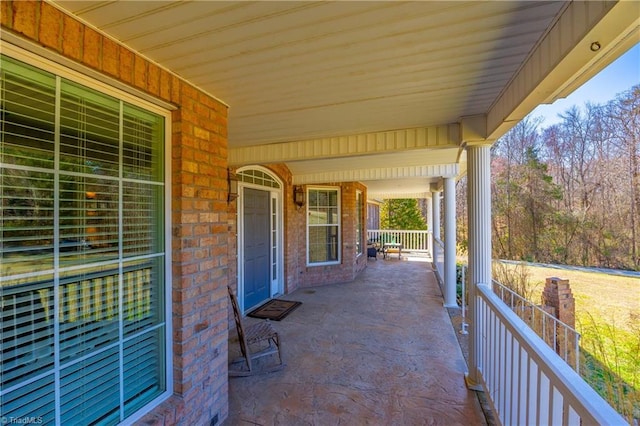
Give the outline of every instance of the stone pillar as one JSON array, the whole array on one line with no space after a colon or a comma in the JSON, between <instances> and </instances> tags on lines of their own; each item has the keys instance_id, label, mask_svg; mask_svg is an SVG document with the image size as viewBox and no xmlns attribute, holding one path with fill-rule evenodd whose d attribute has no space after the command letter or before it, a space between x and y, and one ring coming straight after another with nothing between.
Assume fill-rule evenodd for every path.
<instances>
[{"instance_id":1,"label":"stone pillar","mask_svg":"<svg viewBox=\"0 0 640 426\"><path fill-rule=\"evenodd\" d=\"M455 198L455 179L447 176L444 180L444 240L445 244L444 251L444 307L457 307L456 294L456 221Z\"/></svg>"},{"instance_id":2,"label":"stone pillar","mask_svg":"<svg viewBox=\"0 0 640 426\"><path fill-rule=\"evenodd\" d=\"M491 196L490 173L490 143L467 146L468 174L468 192L467 196L469 233L468 265L469 283L468 291L469 297L469 306L468 315L472 323L469 332L469 372L466 378L468 387L475 389L480 387L478 366L482 362L479 341L481 337L476 329L479 319L475 310L476 290L477 285L485 285L491 287L492 274L491 269L492 256L491 237Z\"/></svg>"}]
</instances>

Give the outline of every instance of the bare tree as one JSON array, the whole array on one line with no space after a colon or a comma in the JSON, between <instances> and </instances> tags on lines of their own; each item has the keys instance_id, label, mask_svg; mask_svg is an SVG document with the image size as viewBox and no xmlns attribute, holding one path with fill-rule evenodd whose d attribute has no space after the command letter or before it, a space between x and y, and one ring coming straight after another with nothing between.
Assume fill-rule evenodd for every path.
<instances>
[{"instance_id":1,"label":"bare tree","mask_svg":"<svg viewBox=\"0 0 640 426\"><path fill-rule=\"evenodd\" d=\"M640 267L639 245L640 207L640 87L639 84L610 102L607 109L608 123L615 142L614 146L618 148L618 154L622 157L627 156L626 177L628 190L629 221L631 244L631 257L634 268Z\"/></svg>"}]
</instances>

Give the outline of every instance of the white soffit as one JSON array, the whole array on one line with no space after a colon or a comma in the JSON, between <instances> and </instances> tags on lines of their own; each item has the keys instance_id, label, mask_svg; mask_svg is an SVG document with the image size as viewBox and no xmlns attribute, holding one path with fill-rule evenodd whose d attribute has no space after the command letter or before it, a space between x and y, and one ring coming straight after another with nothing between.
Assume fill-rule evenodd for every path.
<instances>
[{"instance_id":1,"label":"white soffit","mask_svg":"<svg viewBox=\"0 0 640 426\"><path fill-rule=\"evenodd\" d=\"M639 40L640 1L603 2L573 1L438 1L319 2L168 1L81 1L61 0L52 2L110 37L229 105L228 149L230 165L286 163L300 181L325 172L334 176L372 172L383 162L383 169L431 167L439 154L440 165L459 163L458 176L466 172L465 152L452 156L462 140L459 125L463 117L475 118L466 125L482 120L478 140L498 138L539 103L564 97ZM439 135L444 128L447 138L426 138L421 142L411 142L409 134L419 128ZM588 48L596 40L603 46L596 52ZM371 180L373 187L386 180ZM404 152L414 154L404 157L396 154Z\"/></svg>"},{"instance_id":2,"label":"white soffit","mask_svg":"<svg viewBox=\"0 0 640 426\"><path fill-rule=\"evenodd\" d=\"M367 2L258 2L74 1L60 0L55 3L106 34L225 102L229 105L229 148L236 148L283 142L319 139L337 136L426 127L458 122L459 117L485 114L564 6L565 2L391 1Z\"/></svg>"}]
</instances>

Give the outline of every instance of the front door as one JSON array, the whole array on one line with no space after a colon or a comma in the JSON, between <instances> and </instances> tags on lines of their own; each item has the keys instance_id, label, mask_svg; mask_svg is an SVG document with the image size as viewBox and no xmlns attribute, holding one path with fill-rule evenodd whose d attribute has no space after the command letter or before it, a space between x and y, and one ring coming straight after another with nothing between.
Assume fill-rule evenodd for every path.
<instances>
[{"instance_id":1,"label":"front door","mask_svg":"<svg viewBox=\"0 0 640 426\"><path fill-rule=\"evenodd\" d=\"M244 232L244 269L244 309L248 309L260 303L269 298L271 278L270 271L270 192L249 188L244 188L243 196L244 204L243 214Z\"/></svg>"}]
</instances>

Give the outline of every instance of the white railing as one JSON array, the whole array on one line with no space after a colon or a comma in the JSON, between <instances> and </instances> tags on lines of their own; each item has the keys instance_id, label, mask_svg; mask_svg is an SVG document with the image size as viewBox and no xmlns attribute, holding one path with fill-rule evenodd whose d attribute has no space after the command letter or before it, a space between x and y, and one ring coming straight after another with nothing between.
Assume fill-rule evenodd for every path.
<instances>
[{"instance_id":1,"label":"white railing","mask_svg":"<svg viewBox=\"0 0 640 426\"><path fill-rule=\"evenodd\" d=\"M474 308L475 343L478 373L493 410L501 425L541 424L548 425L624 425L628 423L603 399L521 319L495 294L487 284L477 284L475 293Z\"/></svg>"},{"instance_id":2,"label":"white railing","mask_svg":"<svg viewBox=\"0 0 640 426\"><path fill-rule=\"evenodd\" d=\"M370 242L382 244L385 243L397 243L402 244L402 250L420 252L427 252L432 253L431 246L431 231L415 230L367 230L367 237Z\"/></svg>"},{"instance_id":3,"label":"white railing","mask_svg":"<svg viewBox=\"0 0 640 426\"><path fill-rule=\"evenodd\" d=\"M579 348L580 334L577 330L566 324L544 310L539 306L521 296L512 290L497 281L493 280L493 292L506 304L511 308L511 310L542 338L547 344L551 348L568 364L579 374L580 362L580 352Z\"/></svg>"}]
</instances>

